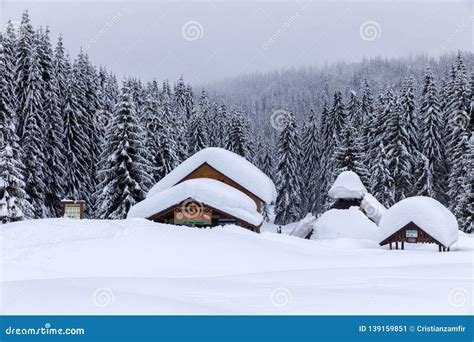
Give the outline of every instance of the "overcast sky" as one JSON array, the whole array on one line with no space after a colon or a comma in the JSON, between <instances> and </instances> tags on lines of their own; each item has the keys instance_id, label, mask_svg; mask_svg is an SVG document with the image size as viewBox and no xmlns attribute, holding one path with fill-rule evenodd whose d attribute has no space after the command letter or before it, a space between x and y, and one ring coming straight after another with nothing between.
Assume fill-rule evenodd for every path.
<instances>
[{"instance_id":1,"label":"overcast sky","mask_svg":"<svg viewBox=\"0 0 474 342\"><path fill-rule=\"evenodd\" d=\"M126 74L148 79L154 78L176 80L182 73L186 80L196 83L205 83L239 74L293 66L316 65L339 60L357 61L366 56L404 56L425 53L436 56L444 52L472 49L473 25L472 1L331 1L290 1L284 2L254 1L107 1L22 1L0 0L0 22L3 28L7 19L19 21L23 10L28 8L34 25L50 25L53 42L62 31L66 46L74 56L81 46L87 50L94 63L105 66L120 76Z\"/></svg>"}]
</instances>

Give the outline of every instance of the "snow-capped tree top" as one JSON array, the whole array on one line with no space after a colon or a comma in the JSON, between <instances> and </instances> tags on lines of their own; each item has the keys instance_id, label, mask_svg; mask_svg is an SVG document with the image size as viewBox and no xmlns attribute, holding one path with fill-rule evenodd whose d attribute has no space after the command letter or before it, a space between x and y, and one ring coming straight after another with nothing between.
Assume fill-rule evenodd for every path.
<instances>
[{"instance_id":1,"label":"snow-capped tree top","mask_svg":"<svg viewBox=\"0 0 474 342\"><path fill-rule=\"evenodd\" d=\"M454 215L445 207L439 202L433 198L421 196L415 196L403 200L390 207L383 215L379 225L379 241L382 241L409 223L412 222L442 244L447 247L451 246L458 238L458 224Z\"/></svg>"},{"instance_id":2,"label":"snow-capped tree top","mask_svg":"<svg viewBox=\"0 0 474 342\"><path fill-rule=\"evenodd\" d=\"M274 201L276 197L276 189L271 179L255 166L244 158L230 151L220 148L212 147L201 150L186 160L162 179L155 185L150 190L147 195L147 198L154 195L175 185L196 169L205 163L209 165L234 181L267 203Z\"/></svg>"},{"instance_id":3,"label":"snow-capped tree top","mask_svg":"<svg viewBox=\"0 0 474 342\"><path fill-rule=\"evenodd\" d=\"M342 171L337 177L334 183L329 191L329 196L334 199L362 199L367 192L366 188L364 186L359 177L355 172L349 171Z\"/></svg>"},{"instance_id":4,"label":"snow-capped tree top","mask_svg":"<svg viewBox=\"0 0 474 342\"><path fill-rule=\"evenodd\" d=\"M203 178L198 178L185 181L165 190L156 193L133 206L128 213L128 218L137 217L146 218L180 203L190 198L205 205L207 205L232 215L237 218L254 225L260 225L264 219L257 211L256 203L249 197L240 191L222 182L213 179Z\"/></svg>"}]
</instances>

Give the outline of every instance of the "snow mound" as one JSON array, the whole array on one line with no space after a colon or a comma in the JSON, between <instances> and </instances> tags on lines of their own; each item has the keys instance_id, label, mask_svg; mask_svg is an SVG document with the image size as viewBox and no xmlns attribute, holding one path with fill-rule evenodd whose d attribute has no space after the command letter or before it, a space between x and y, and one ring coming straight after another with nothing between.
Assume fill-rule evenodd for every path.
<instances>
[{"instance_id":1,"label":"snow mound","mask_svg":"<svg viewBox=\"0 0 474 342\"><path fill-rule=\"evenodd\" d=\"M185 181L165 190L158 192L133 206L130 210L127 217L130 218L136 217L141 218L147 218L153 215L169 208L174 205L178 204L189 198L223 211L251 224L258 226L262 223L263 219L262 215L257 212L257 208L255 202L249 197L240 191L222 182L206 178L199 178Z\"/></svg>"},{"instance_id":2,"label":"snow mound","mask_svg":"<svg viewBox=\"0 0 474 342\"><path fill-rule=\"evenodd\" d=\"M324 239L344 238L367 239L375 240L377 236L377 227L375 223L370 220L360 211L358 207L352 207L348 209L332 209L326 212L314 223L313 228L314 228L311 240Z\"/></svg>"},{"instance_id":3,"label":"snow mound","mask_svg":"<svg viewBox=\"0 0 474 342\"><path fill-rule=\"evenodd\" d=\"M225 175L251 192L267 203L273 202L276 198L276 189L274 184L271 179L255 166L244 158L230 151L220 148L212 147L201 150L186 160L151 188L146 197L150 197L175 185L192 172L203 164L206 163L218 171Z\"/></svg>"},{"instance_id":4,"label":"snow mound","mask_svg":"<svg viewBox=\"0 0 474 342\"><path fill-rule=\"evenodd\" d=\"M388 209L383 215L379 225L379 241L381 242L412 221L423 230L445 246L448 247L458 240L459 234L457 221L454 215L438 201L429 197L417 196L404 199Z\"/></svg>"},{"instance_id":5,"label":"snow mound","mask_svg":"<svg viewBox=\"0 0 474 342\"><path fill-rule=\"evenodd\" d=\"M353 198L362 199L367 192L358 175L351 171L342 171L338 176L329 191L329 196L334 199L351 199Z\"/></svg>"},{"instance_id":6,"label":"snow mound","mask_svg":"<svg viewBox=\"0 0 474 342\"><path fill-rule=\"evenodd\" d=\"M369 193L366 193L363 198L360 205L361 208L367 216L371 219L377 224L379 224L381 219L383 215L386 211L387 209L373 196Z\"/></svg>"}]
</instances>

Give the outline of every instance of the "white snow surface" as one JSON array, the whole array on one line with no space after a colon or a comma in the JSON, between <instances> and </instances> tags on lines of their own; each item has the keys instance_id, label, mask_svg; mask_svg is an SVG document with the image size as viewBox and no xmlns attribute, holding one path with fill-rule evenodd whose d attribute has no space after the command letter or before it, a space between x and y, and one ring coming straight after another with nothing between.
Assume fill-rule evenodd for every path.
<instances>
[{"instance_id":1,"label":"white snow surface","mask_svg":"<svg viewBox=\"0 0 474 342\"><path fill-rule=\"evenodd\" d=\"M374 241L348 238L317 240L306 240L284 234L265 233L257 234L235 226L201 229L161 224L142 219L112 220L77 220L61 218L18 222L4 225L0 228L0 314L66 315L189 314L245 315L250 314L290 315L295 314L373 314L472 315L472 274L474 243L473 237L462 233L449 253L440 253L431 245L414 245L406 250L390 250Z\"/></svg>"},{"instance_id":2,"label":"white snow surface","mask_svg":"<svg viewBox=\"0 0 474 342\"><path fill-rule=\"evenodd\" d=\"M451 212L439 202L433 198L421 196L416 196L401 200L388 209L384 214L379 225L379 240L380 242L387 238L407 224L413 222L431 236L447 247L450 246L458 240L459 233L457 220Z\"/></svg>"},{"instance_id":3,"label":"white snow surface","mask_svg":"<svg viewBox=\"0 0 474 342\"><path fill-rule=\"evenodd\" d=\"M353 198L362 199L367 192L358 175L351 171L342 171L337 177L334 183L331 187L328 193L331 198L338 199L349 199Z\"/></svg>"},{"instance_id":4,"label":"white snow surface","mask_svg":"<svg viewBox=\"0 0 474 342\"><path fill-rule=\"evenodd\" d=\"M326 212L320 217L316 221L313 225L313 233L310 239L324 239L345 238L368 239L376 241L377 237L377 225L369 219L358 209L360 208L355 206L348 209L332 209Z\"/></svg>"},{"instance_id":5,"label":"white snow surface","mask_svg":"<svg viewBox=\"0 0 474 342\"><path fill-rule=\"evenodd\" d=\"M271 179L255 166L243 157L222 148L210 147L202 150L196 153L181 164L167 175L150 189L147 196L148 197L173 186L203 164L206 163L242 186L254 194L267 203L273 202L276 198L276 189L274 184Z\"/></svg>"},{"instance_id":6,"label":"white snow surface","mask_svg":"<svg viewBox=\"0 0 474 342\"><path fill-rule=\"evenodd\" d=\"M261 224L263 220L262 215L257 212L256 203L249 197L240 191L222 182L212 179L202 178L185 181L155 194L136 204L131 208L128 214L128 218L145 218L169 208L174 205L178 204L189 198L223 211L247 222L257 226Z\"/></svg>"},{"instance_id":7,"label":"white snow surface","mask_svg":"<svg viewBox=\"0 0 474 342\"><path fill-rule=\"evenodd\" d=\"M360 205L361 208L367 216L371 219L378 225L383 215L386 211L387 210L374 196L369 193L366 193L363 198Z\"/></svg>"}]
</instances>

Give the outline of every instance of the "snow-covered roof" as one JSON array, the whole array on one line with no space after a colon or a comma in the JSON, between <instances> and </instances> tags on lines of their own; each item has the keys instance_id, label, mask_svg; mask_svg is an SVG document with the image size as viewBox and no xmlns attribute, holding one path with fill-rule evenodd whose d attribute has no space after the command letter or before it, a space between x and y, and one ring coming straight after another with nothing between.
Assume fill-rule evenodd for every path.
<instances>
[{"instance_id":1,"label":"snow-covered roof","mask_svg":"<svg viewBox=\"0 0 474 342\"><path fill-rule=\"evenodd\" d=\"M379 225L379 241L381 242L396 232L409 223L412 222L445 246L448 247L458 240L458 224L454 215L438 201L429 197L417 196L404 199L389 208L383 215Z\"/></svg>"},{"instance_id":2,"label":"snow-covered roof","mask_svg":"<svg viewBox=\"0 0 474 342\"><path fill-rule=\"evenodd\" d=\"M157 193L173 186L203 164L206 163L237 183L267 203L273 202L276 198L276 189L274 184L271 179L255 166L244 158L230 151L220 148L212 147L201 150L186 160L162 179L155 185L150 190L147 197L153 196Z\"/></svg>"},{"instance_id":3,"label":"snow-covered roof","mask_svg":"<svg viewBox=\"0 0 474 342\"><path fill-rule=\"evenodd\" d=\"M262 215L257 212L257 208L255 202L249 197L240 191L222 182L206 178L199 178L185 181L148 197L131 208L127 216L129 218L136 217L147 218L180 203L189 198L227 213L237 218L249 223L257 226L261 224L263 220Z\"/></svg>"},{"instance_id":4,"label":"snow-covered roof","mask_svg":"<svg viewBox=\"0 0 474 342\"><path fill-rule=\"evenodd\" d=\"M320 217L316 221L313 225L313 234L310 239L321 239L340 238L344 237L362 239L369 239L376 240L377 236L377 225L366 217L359 209L360 208L354 206L349 208L348 210L338 209L332 209L326 212Z\"/></svg>"},{"instance_id":5,"label":"snow-covered roof","mask_svg":"<svg viewBox=\"0 0 474 342\"><path fill-rule=\"evenodd\" d=\"M342 171L338 176L329 191L329 197L336 199L354 199L352 198L362 199L367 192L358 175L351 171Z\"/></svg>"},{"instance_id":6,"label":"snow-covered roof","mask_svg":"<svg viewBox=\"0 0 474 342\"><path fill-rule=\"evenodd\" d=\"M366 193L363 198L360 205L361 209L365 212L365 214L377 224L379 224L381 219L383 215L387 209L373 196L369 193Z\"/></svg>"}]
</instances>

